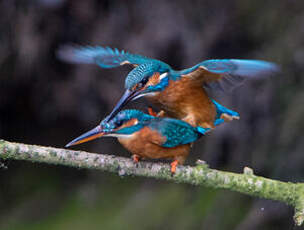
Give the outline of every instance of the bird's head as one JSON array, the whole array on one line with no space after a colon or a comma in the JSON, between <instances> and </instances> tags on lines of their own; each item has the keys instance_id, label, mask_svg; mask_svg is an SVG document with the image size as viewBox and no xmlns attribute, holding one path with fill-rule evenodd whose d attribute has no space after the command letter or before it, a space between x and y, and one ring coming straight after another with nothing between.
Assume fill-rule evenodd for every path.
<instances>
[{"instance_id":1,"label":"bird's head","mask_svg":"<svg viewBox=\"0 0 304 230\"><path fill-rule=\"evenodd\" d=\"M162 69L161 65L157 63L144 63L133 69L127 76L125 82L125 87L126 91L125 92L108 117L108 121L114 118L115 116L122 108L125 105L130 101L137 99L144 96L152 96L158 93L166 88L169 84L168 69Z\"/></svg>"},{"instance_id":2,"label":"bird's head","mask_svg":"<svg viewBox=\"0 0 304 230\"><path fill-rule=\"evenodd\" d=\"M137 110L123 110L118 113L114 118L108 121L107 117L103 120L101 122L98 126L76 138L66 145L67 147L83 143L101 137L105 136L124 137L128 137L139 130L145 126L145 122L156 118Z\"/></svg>"}]
</instances>

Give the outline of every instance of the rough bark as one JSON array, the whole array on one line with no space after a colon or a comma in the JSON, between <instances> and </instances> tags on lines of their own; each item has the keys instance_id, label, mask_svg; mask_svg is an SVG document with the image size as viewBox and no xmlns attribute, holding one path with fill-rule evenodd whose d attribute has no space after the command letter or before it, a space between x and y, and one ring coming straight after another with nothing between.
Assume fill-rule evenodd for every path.
<instances>
[{"instance_id":1,"label":"rough bark","mask_svg":"<svg viewBox=\"0 0 304 230\"><path fill-rule=\"evenodd\" d=\"M301 225L304 220L304 183L299 183L283 182L278 180L274 180L254 175L253 170L245 166L243 173L234 173L210 169L206 163L202 161L198 161L196 166L178 166L176 173L172 176L170 170L170 165L161 163L154 163L143 161L136 164L130 159L122 157L84 152L50 147L46 147L9 142L4 140L0 140L0 159L6 159L23 160L42 163L61 165L80 168L93 169L117 173L121 176L126 176L128 175L162 179L179 183L186 183L194 185L201 185L214 188L222 188L257 197L279 201L283 202L294 207L295 211L294 220L296 225Z\"/></svg>"}]
</instances>

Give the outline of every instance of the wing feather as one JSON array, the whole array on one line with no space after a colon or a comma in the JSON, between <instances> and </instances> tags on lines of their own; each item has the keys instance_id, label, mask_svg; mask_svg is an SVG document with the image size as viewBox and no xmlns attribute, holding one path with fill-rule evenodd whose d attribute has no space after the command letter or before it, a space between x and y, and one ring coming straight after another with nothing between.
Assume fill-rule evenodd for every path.
<instances>
[{"instance_id":1,"label":"wing feather","mask_svg":"<svg viewBox=\"0 0 304 230\"><path fill-rule=\"evenodd\" d=\"M103 68L112 68L117 67L121 65L130 64L136 66L148 62L158 61L157 60L148 58L140 55L134 54L129 53L123 50L120 51L116 48L113 49L109 47L93 46L79 46L65 45L59 49L57 54L60 59L67 62L71 63L82 64L82 63L89 64L96 64Z\"/></svg>"},{"instance_id":2,"label":"wing feather","mask_svg":"<svg viewBox=\"0 0 304 230\"><path fill-rule=\"evenodd\" d=\"M149 127L154 130L156 130L164 137L164 141L163 142L155 143L161 146L166 147L175 147L181 145L188 144L194 142L199 136L198 131L193 127L189 124L183 121L169 118L163 118L161 119L155 119L150 121L149 123Z\"/></svg>"},{"instance_id":3,"label":"wing feather","mask_svg":"<svg viewBox=\"0 0 304 230\"><path fill-rule=\"evenodd\" d=\"M239 85L243 83L243 81L249 78L253 78L260 77L279 71L279 67L275 64L270 62L257 60L226 59L216 59L204 61L191 68L182 71L182 77L188 77L198 79L202 81L207 88L218 90L229 91Z\"/></svg>"}]
</instances>

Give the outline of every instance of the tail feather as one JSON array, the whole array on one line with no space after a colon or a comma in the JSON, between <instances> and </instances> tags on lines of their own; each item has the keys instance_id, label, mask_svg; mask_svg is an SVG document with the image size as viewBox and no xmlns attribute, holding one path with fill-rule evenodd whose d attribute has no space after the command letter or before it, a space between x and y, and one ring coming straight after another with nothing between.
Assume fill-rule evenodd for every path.
<instances>
[{"instance_id":1,"label":"tail feather","mask_svg":"<svg viewBox=\"0 0 304 230\"><path fill-rule=\"evenodd\" d=\"M205 128L198 126L197 125L196 129L200 134L204 135L212 129L209 128Z\"/></svg>"},{"instance_id":2,"label":"tail feather","mask_svg":"<svg viewBox=\"0 0 304 230\"><path fill-rule=\"evenodd\" d=\"M216 119L219 119L223 116L221 115L226 115L227 117L227 115L233 119L239 119L240 117L239 113L229 109L219 104L219 103L212 99L212 101L214 104L216 108Z\"/></svg>"}]
</instances>

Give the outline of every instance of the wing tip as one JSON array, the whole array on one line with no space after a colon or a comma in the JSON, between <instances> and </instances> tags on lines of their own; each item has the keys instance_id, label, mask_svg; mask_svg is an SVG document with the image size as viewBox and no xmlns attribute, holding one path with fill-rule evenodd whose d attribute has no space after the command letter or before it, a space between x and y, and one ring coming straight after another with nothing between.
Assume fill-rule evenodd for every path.
<instances>
[{"instance_id":1,"label":"wing tip","mask_svg":"<svg viewBox=\"0 0 304 230\"><path fill-rule=\"evenodd\" d=\"M210 129L212 128L204 128L200 126L197 126L196 129L200 134L204 135L212 130Z\"/></svg>"},{"instance_id":2,"label":"wing tip","mask_svg":"<svg viewBox=\"0 0 304 230\"><path fill-rule=\"evenodd\" d=\"M77 45L70 44L60 45L56 52L56 56L59 60L71 63L82 63L79 59L76 54L78 50L79 50L81 46Z\"/></svg>"},{"instance_id":3,"label":"wing tip","mask_svg":"<svg viewBox=\"0 0 304 230\"><path fill-rule=\"evenodd\" d=\"M114 53L113 49L107 46L106 47L85 45L84 46L75 44L66 44L59 47L56 53L57 58L61 60L69 63L78 64L91 64L96 62L96 57L100 54L107 53L107 52L112 54Z\"/></svg>"},{"instance_id":4,"label":"wing tip","mask_svg":"<svg viewBox=\"0 0 304 230\"><path fill-rule=\"evenodd\" d=\"M88 46L90 45L85 46L71 44L67 44L60 46L57 50L56 55L59 60L69 63L76 64L98 64L100 67L105 68L110 68L124 64L129 63L131 62L127 61L126 61L122 63L121 62L118 57L117 60L111 60L112 63L107 63L104 59L104 61L101 60L97 61L98 57L106 58L108 55L109 57L114 56L125 55L129 53L125 51L120 51L120 50L116 48L112 48L108 46L102 47L104 46Z\"/></svg>"},{"instance_id":5,"label":"wing tip","mask_svg":"<svg viewBox=\"0 0 304 230\"><path fill-rule=\"evenodd\" d=\"M249 60L243 59L245 60L239 59L232 59L230 60L238 66L238 67L235 71L236 74L242 75L247 76L245 75L252 76L259 76L270 75L278 73L281 71L281 67L277 64L275 63L262 60Z\"/></svg>"}]
</instances>

